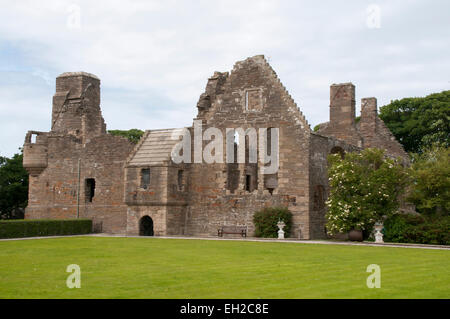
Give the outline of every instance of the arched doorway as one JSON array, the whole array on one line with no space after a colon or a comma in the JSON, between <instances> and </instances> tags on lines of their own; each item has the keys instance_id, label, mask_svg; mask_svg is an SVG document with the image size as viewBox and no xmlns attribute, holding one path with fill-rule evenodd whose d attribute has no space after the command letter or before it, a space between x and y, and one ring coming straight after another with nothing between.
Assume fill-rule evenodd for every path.
<instances>
[{"instance_id":1,"label":"arched doorway","mask_svg":"<svg viewBox=\"0 0 450 319\"><path fill-rule=\"evenodd\" d=\"M321 185L317 185L314 189L314 193L313 210L316 211L321 211L325 206L325 190L323 186Z\"/></svg>"},{"instance_id":2,"label":"arched doorway","mask_svg":"<svg viewBox=\"0 0 450 319\"><path fill-rule=\"evenodd\" d=\"M338 146L336 146L332 148L330 152L332 154L340 154L341 158L343 159L345 155L345 151L340 147Z\"/></svg>"},{"instance_id":3,"label":"arched doorway","mask_svg":"<svg viewBox=\"0 0 450 319\"><path fill-rule=\"evenodd\" d=\"M141 218L139 224L139 235L142 236L153 236L154 234L153 226L153 222L152 218L147 215Z\"/></svg>"}]
</instances>

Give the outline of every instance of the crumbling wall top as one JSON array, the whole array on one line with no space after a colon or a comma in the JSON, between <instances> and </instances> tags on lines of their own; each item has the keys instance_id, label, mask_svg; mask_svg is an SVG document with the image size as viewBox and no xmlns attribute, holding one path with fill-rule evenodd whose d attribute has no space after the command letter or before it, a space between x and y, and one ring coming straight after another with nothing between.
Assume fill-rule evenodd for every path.
<instances>
[{"instance_id":1,"label":"crumbling wall top","mask_svg":"<svg viewBox=\"0 0 450 319\"><path fill-rule=\"evenodd\" d=\"M81 71L79 72L65 72L59 75L57 78L66 77L70 77L81 76L90 77L95 79L100 80L96 75L86 72Z\"/></svg>"}]
</instances>

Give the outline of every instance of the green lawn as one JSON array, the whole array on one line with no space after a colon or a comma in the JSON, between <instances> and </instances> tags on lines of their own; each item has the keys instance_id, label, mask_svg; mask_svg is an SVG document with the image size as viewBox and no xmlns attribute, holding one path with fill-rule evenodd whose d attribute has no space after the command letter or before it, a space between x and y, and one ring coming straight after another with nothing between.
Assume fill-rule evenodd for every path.
<instances>
[{"instance_id":1,"label":"green lawn","mask_svg":"<svg viewBox=\"0 0 450 319\"><path fill-rule=\"evenodd\" d=\"M288 243L137 238L72 237L34 240L0 241L0 298L450 298L450 251L402 248L304 244ZM70 264L78 264L81 268L81 289L69 289L66 285L67 274L66 267ZM381 268L381 288L368 289L366 285L367 274L366 269L369 264L378 264Z\"/></svg>"}]
</instances>

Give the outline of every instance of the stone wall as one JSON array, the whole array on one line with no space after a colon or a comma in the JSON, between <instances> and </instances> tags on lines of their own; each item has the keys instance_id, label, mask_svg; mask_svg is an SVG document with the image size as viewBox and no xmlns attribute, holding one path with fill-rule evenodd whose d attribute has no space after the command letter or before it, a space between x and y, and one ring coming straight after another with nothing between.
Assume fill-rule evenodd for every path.
<instances>
[{"instance_id":1,"label":"stone wall","mask_svg":"<svg viewBox=\"0 0 450 319\"><path fill-rule=\"evenodd\" d=\"M365 98L361 99L361 114L360 121L355 124L355 86L351 83L345 83L341 84L333 84L330 88L330 121L319 125L318 134L335 138L358 147L370 148L373 147L386 150L386 155L394 157L399 157L406 162L410 161L407 154L403 149L402 145L398 142L382 120L378 117L377 108L377 100L373 97Z\"/></svg>"},{"instance_id":2,"label":"stone wall","mask_svg":"<svg viewBox=\"0 0 450 319\"><path fill-rule=\"evenodd\" d=\"M293 213L293 236L298 237L309 238L309 155L309 140L310 128L303 115L263 56L258 56L236 63L231 73L216 72L209 80L205 92L200 97L198 105L199 112L196 120L202 120L204 130L210 127L221 129L226 146L226 128L241 128L245 131L252 127L258 132L259 128L279 128L279 170L273 177L276 181L276 187L270 193L261 170L264 164L258 161L253 168L246 164L236 164L239 173L236 190L227 190L228 180L237 176L229 176L230 167L226 163L210 164L191 164L191 187L189 191L190 204L188 213L187 232L193 235L217 235L217 227L223 225L248 225L250 235L253 230L252 216L255 211L266 206L288 206ZM254 191L246 191L246 174L250 174Z\"/></svg>"},{"instance_id":3,"label":"stone wall","mask_svg":"<svg viewBox=\"0 0 450 319\"><path fill-rule=\"evenodd\" d=\"M127 234L134 235L139 235L139 222L142 217L147 216L152 218L154 226L155 235L183 235L185 232L185 218L188 194L186 182L187 183L189 171L186 165L177 165L168 163L164 166L152 166L126 167L125 172L125 201L129 208L127 212ZM150 183L146 189L142 188L142 169L150 169ZM179 185L179 170L183 171L183 176Z\"/></svg>"},{"instance_id":4,"label":"stone wall","mask_svg":"<svg viewBox=\"0 0 450 319\"><path fill-rule=\"evenodd\" d=\"M178 235L217 236L217 228L226 225L247 226L249 237L254 233L253 214L264 207L275 206L288 207L293 214L292 237L307 239L325 237L325 202L328 193L327 154L358 151L365 147L377 147L386 149L389 155L407 157L401 146L378 117L375 97L362 99L361 121L355 125L355 86L350 83L332 85L330 89L330 122L321 125L317 135L311 132L309 125L298 107L263 56L255 56L236 63L231 72L215 72L208 82L197 103L198 113L193 126L187 129L191 134L191 163L177 164L171 161L170 152L178 141L172 138L183 129L148 130L137 145L131 144L127 139L107 134L100 107L100 80L92 74L80 72L62 74L56 80L56 92L53 98L51 132L28 131L24 146L24 166L30 174L29 204L26 210L26 218L76 218L78 212L80 217L92 218L95 224L102 224L104 232L138 235L141 217L148 216L152 219L155 235ZM260 129L278 129L279 154L277 172L263 174L267 166L258 155L255 163L248 163L252 146L245 140L253 128L258 136ZM211 165L196 157L195 148L199 145L205 148L209 140L200 145L195 133L201 122L200 134L211 128L220 129L223 141L223 160ZM238 160L238 149L243 149L244 163L226 163L226 154L230 149L234 152L233 159ZM227 149L228 129L232 129L230 145ZM234 143L234 129L238 132L239 143ZM147 185L142 180L149 170L149 181ZM259 154L265 150L258 145L254 147ZM271 134L257 139L273 140Z\"/></svg>"},{"instance_id":5,"label":"stone wall","mask_svg":"<svg viewBox=\"0 0 450 319\"><path fill-rule=\"evenodd\" d=\"M126 228L126 212L127 208L123 201L124 187L123 165L133 146L127 139L107 134L100 111L99 102L99 80L93 76L83 73L74 74L65 74L57 78L57 95L62 91L67 92L68 98L59 107L63 108L62 113L55 103L52 124L53 130L47 133L42 133L38 136L45 136L34 143L27 137L24 146L28 151L24 154L24 167L30 172L29 193L29 203L25 214L25 218L76 218L78 213L79 217L93 218L95 224L102 223L103 232L124 233ZM32 151L39 148L45 150L47 161L46 167L37 172L33 165L37 162L42 162L42 151L38 154ZM94 197L88 196L91 190L88 184L87 179L91 179L95 182ZM78 181L78 166L81 174ZM79 189L79 205L77 198Z\"/></svg>"},{"instance_id":6,"label":"stone wall","mask_svg":"<svg viewBox=\"0 0 450 319\"><path fill-rule=\"evenodd\" d=\"M313 238L325 238L327 237L325 229L326 220L325 216L326 212L326 208L325 201L327 200L329 193L328 176L327 172L328 164L327 158L329 154L338 153L342 155L348 152L360 151L362 149L334 138L312 133L311 135L310 154L310 181L309 188L311 189L310 194L310 224L309 224L311 236Z\"/></svg>"},{"instance_id":7,"label":"stone wall","mask_svg":"<svg viewBox=\"0 0 450 319\"><path fill-rule=\"evenodd\" d=\"M318 133L322 135L329 136L345 141L348 143L361 147L362 145L362 138L356 128L355 121L355 86L351 83L344 83L342 84L334 84L330 86L330 105L329 109L330 115L330 121L324 125L321 126Z\"/></svg>"},{"instance_id":8,"label":"stone wall","mask_svg":"<svg viewBox=\"0 0 450 319\"><path fill-rule=\"evenodd\" d=\"M363 98L361 101L361 119L357 126L357 127L364 139L364 148L378 148L385 149L387 154L394 157L399 157L407 161L409 161L407 153L404 150L402 146L395 138L382 120L378 117L377 106L377 99L372 97L373 98Z\"/></svg>"}]
</instances>

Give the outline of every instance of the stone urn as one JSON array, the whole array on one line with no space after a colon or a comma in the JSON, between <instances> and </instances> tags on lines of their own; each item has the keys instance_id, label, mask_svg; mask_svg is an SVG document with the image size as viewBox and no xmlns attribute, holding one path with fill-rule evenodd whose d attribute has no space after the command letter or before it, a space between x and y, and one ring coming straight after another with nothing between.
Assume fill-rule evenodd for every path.
<instances>
[{"instance_id":1,"label":"stone urn","mask_svg":"<svg viewBox=\"0 0 450 319\"><path fill-rule=\"evenodd\" d=\"M381 223L377 223L374 225L375 233L375 243L384 243L383 239L383 235L381 231L382 231L383 227L383 224Z\"/></svg>"},{"instance_id":2,"label":"stone urn","mask_svg":"<svg viewBox=\"0 0 450 319\"><path fill-rule=\"evenodd\" d=\"M284 239L285 237L284 238L285 233L283 229L286 225L285 224L282 220L279 220L277 224L278 229L279 227L278 234L278 239Z\"/></svg>"},{"instance_id":3,"label":"stone urn","mask_svg":"<svg viewBox=\"0 0 450 319\"><path fill-rule=\"evenodd\" d=\"M363 234L362 230L358 230L354 229L348 233L348 239L351 241L357 241L362 242L363 240Z\"/></svg>"}]
</instances>

